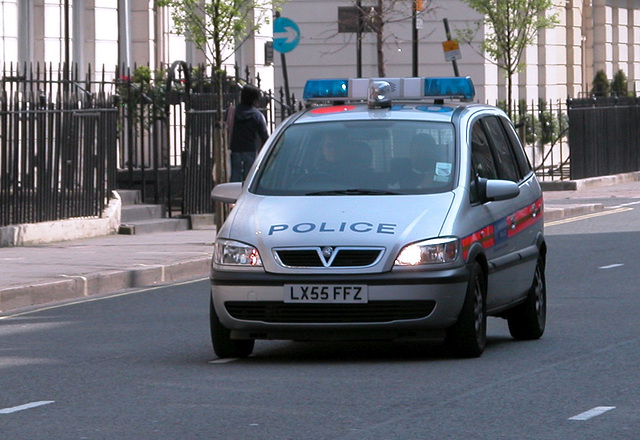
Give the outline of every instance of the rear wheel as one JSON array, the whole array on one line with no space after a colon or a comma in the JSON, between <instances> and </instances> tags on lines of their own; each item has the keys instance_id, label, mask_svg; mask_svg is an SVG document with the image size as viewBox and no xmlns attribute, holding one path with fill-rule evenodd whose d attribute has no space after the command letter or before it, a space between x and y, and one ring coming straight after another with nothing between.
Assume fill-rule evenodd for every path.
<instances>
[{"instance_id":1,"label":"rear wheel","mask_svg":"<svg viewBox=\"0 0 640 440\"><path fill-rule=\"evenodd\" d=\"M247 357L252 353L254 346L254 339L238 340L231 339L230 331L221 324L215 310L212 299L210 301L210 326L212 343L215 354L220 358L243 358Z\"/></svg>"},{"instance_id":2,"label":"rear wheel","mask_svg":"<svg viewBox=\"0 0 640 440\"><path fill-rule=\"evenodd\" d=\"M510 311L507 317L509 330L513 338L520 340L531 340L540 338L544 332L546 323L546 293L545 270L544 258L540 257L537 263L533 281L527 296L526 301Z\"/></svg>"},{"instance_id":3,"label":"rear wheel","mask_svg":"<svg viewBox=\"0 0 640 440\"><path fill-rule=\"evenodd\" d=\"M470 277L462 310L456 324L447 330L446 343L454 354L459 357L479 357L482 353L486 344L486 288L485 275L480 264L476 262L472 268Z\"/></svg>"}]
</instances>

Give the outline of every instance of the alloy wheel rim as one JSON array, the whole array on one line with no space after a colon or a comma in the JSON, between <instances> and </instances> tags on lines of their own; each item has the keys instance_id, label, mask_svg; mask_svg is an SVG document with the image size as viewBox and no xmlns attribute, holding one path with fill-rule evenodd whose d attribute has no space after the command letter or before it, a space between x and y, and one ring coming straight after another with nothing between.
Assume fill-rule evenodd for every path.
<instances>
[{"instance_id":1,"label":"alloy wheel rim","mask_svg":"<svg viewBox=\"0 0 640 440\"><path fill-rule=\"evenodd\" d=\"M475 325L475 329L479 339L481 338L482 331L484 320L483 300L482 291L481 287L480 280L477 280L475 284L475 298L474 305Z\"/></svg>"},{"instance_id":2,"label":"alloy wheel rim","mask_svg":"<svg viewBox=\"0 0 640 440\"><path fill-rule=\"evenodd\" d=\"M535 304L536 314L541 322L544 318L545 303L544 286L544 282L540 267L539 269L537 267L535 275L535 284L534 288L535 296Z\"/></svg>"}]
</instances>

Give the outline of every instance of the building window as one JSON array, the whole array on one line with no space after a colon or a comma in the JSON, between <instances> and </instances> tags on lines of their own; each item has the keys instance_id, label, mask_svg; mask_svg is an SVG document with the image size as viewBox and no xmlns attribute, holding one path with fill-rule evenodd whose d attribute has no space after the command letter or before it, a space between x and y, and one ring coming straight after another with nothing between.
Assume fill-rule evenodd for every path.
<instances>
[{"instance_id":1,"label":"building window","mask_svg":"<svg viewBox=\"0 0 640 440\"><path fill-rule=\"evenodd\" d=\"M69 38L69 46L72 42L71 39L72 32L72 28L65 32L65 24L67 21L65 18L65 2L69 8L67 15L69 24L71 28L71 23L72 19L71 15L73 6L73 0L45 0L44 3L45 24L44 29L44 46L45 62L54 64L55 65L66 61L65 49L66 39Z\"/></svg>"},{"instance_id":2,"label":"building window","mask_svg":"<svg viewBox=\"0 0 640 440\"><path fill-rule=\"evenodd\" d=\"M177 34L173 31L174 26L169 7L164 15L164 21L163 25L164 33L163 39L164 43L164 50L162 62L169 64L176 60L186 60L186 45L184 37Z\"/></svg>"},{"instance_id":3,"label":"building window","mask_svg":"<svg viewBox=\"0 0 640 440\"><path fill-rule=\"evenodd\" d=\"M7 63L13 62L14 63L18 62L18 9L17 0L0 0L0 59Z\"/></svg>"},{"instance_id":4,"label":"building window","mask_svg":"<svg viewBox=\"0 0 640 440\"><path fill-rule=\"evenodd\" d=\"M95 67L96 71L100 71L104 68L106 74L113 76L115 68L118 63L118 8L117 3L112 0L95 0Z\"/></svg>"}]
</instances>

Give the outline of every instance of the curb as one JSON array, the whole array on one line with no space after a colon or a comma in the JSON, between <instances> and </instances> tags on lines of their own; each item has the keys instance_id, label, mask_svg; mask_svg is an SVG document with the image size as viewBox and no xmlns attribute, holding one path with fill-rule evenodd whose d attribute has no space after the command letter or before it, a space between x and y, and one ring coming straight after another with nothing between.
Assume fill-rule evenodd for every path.
<instances>
[{"instance_id":1,"label":"curb","mask_svg":"<svg viewBox=\"0 0 640 440\"><path fill-rule=\"evenodd\" d=\"M18 285L0 288L0 316L12 310L25 308L60 301L84 298L94 295L113 293L127 289L144 287L208 277L210 272L211 256L184 260L172 263L135 267L130 269L116 270L88 274L83 276L62 276L58 279L39 282L28 285ZM640 171L622 174L569 181L540 182L543 191L572 191L599 186L613 185L625 182L640 181ZM544 220L549 222L605 210L603 204L545 204ZM121 204L120 197L116 195L101 219L96 219L103 234L112 233L113 223L118 222ZM16 245L16 240L20 242L29 241L25 232L21 232L22 238L15 236L16 231L0 228L0 238L5 241L10 239L14 240L11 245ZM211 218L203 216L192 218L192 228L197 229L210 229ZM74 219L62 227L78 233L87 234L87 230L80 227L79 222L87 223L87 219ZM44 225L51 237L51 225ZM36 236L31 234L31 240ZM33 225L19 225L26 227Z\"/></svg>"},{"instance_id":2,"label":"curb","mask_svg":"<svg viewBox=\"0 0 640 440\"><path fill-rule=\"evenodd\" d=\"M192 280L208 277L210 272L211 257L199 257L166 264L161 264L136 267L129 269L100 272L85 275L63 276L56 280L50 281L44 281L24 286L12 286L0 289L0 315L13 310L26 308L54 302L84 298L96 295L112 293L128 289L146 287L174 282ZM556 205L552 208L545 208L545 221L553 221L568 217L601 211L605 208L600 203L590 205L574 205L560 206Z\"/></svg>"},{"instance_id":3,"label":"curb","mask_svg":"<svg viewBox=\"0 0 640 440\"><path fill-rule=\"evenodd\" d=\"M609 186L627 182L640 181L640 172L631 172L614 175L611 175L596 177L574 180L562 181L541 181L540 184L543 191L574 191L596 187Z\"/></svg>"},{"instance_id":4,"label":"curb","mask_svg":"<svg viewBox=\"0 0 640 440\"><path fill-rule=\"evenodd\" d=\"M604 210L604 205L600 204L576 204L574 205L553 205L553 207L549 207L549 205L545 205L544 217L545 221L555 221L563 219L592 213L602 211Z\"/></svg>"},{"instance_id":5,"label":"curb","mask_svg":"<svg viewBox=\"0 0 640 440\"><path fill-rule=\"evenodd\" d=\"M98 237L117 233L120 223L122 202L119 194L113 191L110 199L100 218L76 218L27 224L22 224L0 227L0 247L6 247L45 244L62 241Z\"/></svg>"},{"instance_id":6,"label":"curb","mask_svg":"<svg viewBox=\"0 0 640 440\"><path fill-rule=\"evenodd\" d=\"M25 286L13 286L5 288L0 288L0 314L12 310L65 300L76 299L95 295L111 293L131 288L138 288L180 281L195 280L209 275L211 260L209 256L181 261L164 265L143 266L124 270L93 273L85 276L63 276L58 280L41 282Z\"/></svg>"}]
</instances>

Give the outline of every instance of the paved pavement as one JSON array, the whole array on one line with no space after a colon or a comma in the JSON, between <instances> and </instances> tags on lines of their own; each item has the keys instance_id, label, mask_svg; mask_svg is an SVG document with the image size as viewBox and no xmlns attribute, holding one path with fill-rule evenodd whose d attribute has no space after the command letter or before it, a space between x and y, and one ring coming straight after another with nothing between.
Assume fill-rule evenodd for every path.
<instances>
[{"instance_id":1,"label":"paved pavement","mask_svg":"<svg viewBox=\"0 0 640 440\"><path fill-rule=\"evenodd\" d=\"M139 235L112 235L32 246L0 247L0 316L10 311L53 302L115 292L131 288L150 286L190 279L206 278L208 274L215 230L206 229ZM545 184L545 222L607 209L601 201L616 198L640 198L640 173L630 173L613 178L597 178L567 183L562 187Z\"/></svg>"}]
</instances>

